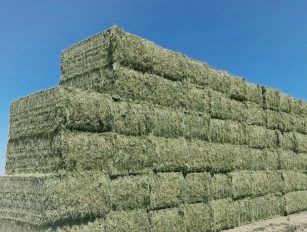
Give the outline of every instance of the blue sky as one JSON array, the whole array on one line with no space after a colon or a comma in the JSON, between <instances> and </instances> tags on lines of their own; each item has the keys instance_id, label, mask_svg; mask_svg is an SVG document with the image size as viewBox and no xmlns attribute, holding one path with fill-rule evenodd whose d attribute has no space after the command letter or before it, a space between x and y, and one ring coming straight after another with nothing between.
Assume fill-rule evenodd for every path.
<instances>
[{"instance_id":1,"label":"blue sky","mask_svg":"<svg viewBox=\"0 0 307 232\"><path fill-rule=\"evenodd\" d=\"M4 173L6 147L8 136L9 106L12 101L20 97L57 85L60 77L59 64L61 50L89 36L116 24L128 31L151 40L164 47L181 52L190 56L204 61L217 68L226 70L233 74L239 75L252 82L274 87L298 98L307 99L307 1L303 0L292 1L288 0L237 0L233 1L225 0L178 0L174 1L156 0L114 0L110 1L102 0L32 0L22 1L12 0L8 1L2 0L0 4L0 174Z\"/></svg>"}]
</instances>

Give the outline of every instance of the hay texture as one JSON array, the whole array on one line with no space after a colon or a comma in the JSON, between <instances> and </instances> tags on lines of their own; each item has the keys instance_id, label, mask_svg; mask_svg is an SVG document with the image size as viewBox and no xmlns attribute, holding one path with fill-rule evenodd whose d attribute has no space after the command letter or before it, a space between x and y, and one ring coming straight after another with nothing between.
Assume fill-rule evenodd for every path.
<instances>
[{"instance_id":1,"label":"hay texture","mask_svg":"<svg viewBox=\"0 0 307 232\"><path fill-rule=\"evenodd\" d=\"M181 54L164 49L150 42L114 27L73 46L62 53L60 86L22 98L14 102L11 107L10 134L7 150L6 176L0 178L0 230L10 232L82 232L125 232L191 232L220 231L256 221L307 210L307 104L271 88L251 84L224 71L216 70L206 64L191 59Z\"/></svg>"}]
</instances>

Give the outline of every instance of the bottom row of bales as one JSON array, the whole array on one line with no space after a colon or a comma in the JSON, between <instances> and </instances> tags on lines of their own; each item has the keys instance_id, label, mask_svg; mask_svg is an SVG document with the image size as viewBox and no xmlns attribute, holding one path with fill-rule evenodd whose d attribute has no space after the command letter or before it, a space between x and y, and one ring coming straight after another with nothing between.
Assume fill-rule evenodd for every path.
<instances>
[{"instance_id":1,"label":"bottom row of bales","mask_svg":"<svg viewBox=\"0 0 307 232\"><path fill-rule=\"evenodd\" d=\"M70 222L92 220L96 218L106 219L104 223L106 228L111 227L106 231L123 231L131 225L131 231L147 231L143 227L147 223L156 231L184 231L184 228L193 227L186 231L208 231L202 228L207 227L216 231L279 215L295 213L307 209L307 177L306 173L273 171L261 172L242 171L225 174L195 173L188 173L184 175L180 172L154 174L119 177L111 180L100 173L85 173L65 174L53 176L44 175L38 176L31 175L7 176L0 178L0 218L9 218L14 221L23 222L39 228L45 228L51 225L64 225ZM142 211L144 221L137 223L142 217L138 214ZM122 229L111 228L125 225ZM1 223L3 228L6 223Z\"/></svg>"},{"instance_id":2,"label":"bottom row of bales","mask_svg":"<svg viewBox=\"0 0 307 232\"><path fill-rule=\"evenodd\" d=\"M53 232L113 232L113 231L120 232L186 232L191 231L195 232L218 231L246 224L255 221L271 218L278 216L284 215L284 209L285 199L281 196L268 195L262 197L250 198L234 201L230 199L225 199L211 202L211 203L186 204L179 207L162 209L150 211L145 209L118 211L111 211L104 217L88 220L80 220L78 225L55 227L46 227L32 226L25 224L19 224L15 221L3 220L0 226L0 229L6 228L14 228L16 232L23 232L30 228L34 232L40 232L44 231ZM307 198L307 193L304 197Z\"/></svg>"}]
</instances>

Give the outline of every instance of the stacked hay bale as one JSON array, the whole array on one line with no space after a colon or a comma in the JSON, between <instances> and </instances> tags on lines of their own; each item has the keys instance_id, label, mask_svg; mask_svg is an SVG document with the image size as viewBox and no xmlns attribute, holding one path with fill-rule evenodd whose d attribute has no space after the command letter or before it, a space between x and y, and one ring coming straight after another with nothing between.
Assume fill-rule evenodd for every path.
<instances>
[{"instance_id":1,"label":"stacked hay bale","mask_svg":"<svg viewBox=\"0 0 307 232\"><path fill-rule=\"evenodd\" d=\"M147 41L123 31L115 27L88 39L64 51L61 64L62 74L60 86L20 99L12 104L10 135L7 153L6 177L0 177L0 231L156 231L218 231L281 215L294 213L307 209L307 108L307 104L269 88L257 86L174 52L163 49Z\"/></svg>"}]
</instances>

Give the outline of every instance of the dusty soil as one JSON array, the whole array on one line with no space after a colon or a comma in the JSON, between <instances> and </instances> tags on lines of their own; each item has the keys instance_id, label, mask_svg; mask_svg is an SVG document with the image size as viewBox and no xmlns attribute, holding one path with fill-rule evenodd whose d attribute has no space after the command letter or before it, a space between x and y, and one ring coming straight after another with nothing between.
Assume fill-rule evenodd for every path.
<instances>
[{"instance_id":1,"label":"dusty soil","mask_svg":"<svg viewBox=\"0 0 307 232\"><path fill-rule=\"evenodd\" d=\"M263 221L248 225L236 228L229 230L225 230L222 232L262 232L260 231L267 232L307 232L307 212L303 212L298 214L290 215L286 217L280 217L268 220Z\"/></svg>"}]
</instances>

